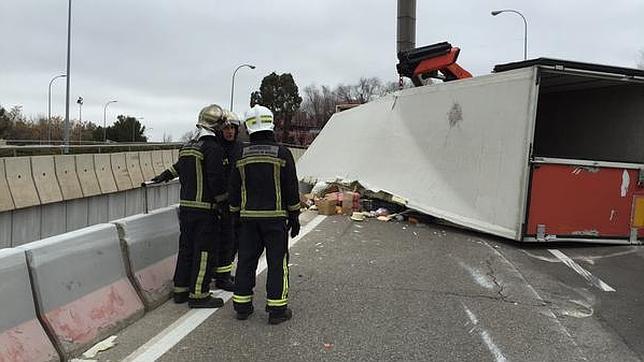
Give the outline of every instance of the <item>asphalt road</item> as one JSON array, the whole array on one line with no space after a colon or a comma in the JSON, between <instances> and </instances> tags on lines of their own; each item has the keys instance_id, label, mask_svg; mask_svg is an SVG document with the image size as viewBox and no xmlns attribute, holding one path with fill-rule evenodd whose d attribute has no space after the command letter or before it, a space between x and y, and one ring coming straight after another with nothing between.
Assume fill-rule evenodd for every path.
<instances>
[{"instance_id":1,"label":"asphalt road","mask_svg":"<svg viewBox=\"0 0 644 362\"><path fill-rule=\"evenodd\" d=\"M166 327L184 321L189 311L185 305L164 304L118 335L116 346L98 355L99 361L115 361L153 349L161 349L159 361L211 361L286 360L290 361L353 360L575 361L635 361L644 359L644 316L642 305L644 294L644 247L631 246L549 245L528 246L485 235L437 225L419 225L371 220L356 224L345 217L327 217L291 248L290 306L295 313L292 320L277 326L267 325L267 314L263 312L265 272L258 276L255 302L256 312L248 321L236 321L230 300L200 323L184 322L189 330L176 344L163 342L170 332ZM567 256L573 262L563 263Z\"/></svg>"}]
</instances>

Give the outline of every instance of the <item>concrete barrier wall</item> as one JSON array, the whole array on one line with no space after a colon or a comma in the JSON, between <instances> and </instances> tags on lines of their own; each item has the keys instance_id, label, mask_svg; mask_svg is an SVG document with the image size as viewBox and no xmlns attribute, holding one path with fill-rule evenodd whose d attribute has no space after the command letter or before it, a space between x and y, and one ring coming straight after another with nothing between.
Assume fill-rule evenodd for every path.
<instances>
[{"instance_id":1,"label":"concrete barrier wall","mask_svg":"<svg viewBox=\"0 0 644 362\"><path fill-rule=\"evenodd\" d=\"M177 162L179 158L179 149L173 149L172 152L172 160L173 164Z\"/></svg>"},{"instance_id":2,"label":"concrete barrier wall","mask_svg":"<svg viewBox=\"0 0 644 362\"><path fill-rule=\"evenodd\" d=\"M144 194L145 190L142 188L135 188L137 189L132 189L125 192L125 216L129 216L145 212L145 205Z\"/></svg>"},{"instance_id":3,"label":"concrete barrier wall","mask_svg":"<svg viewBox=\"0 0 644 362\"><path fill-rule=\"evenodd\" d=\"M53 156L35 156L31 158L31 168L34 181L41 204L46 204L55 202L59 202L63 200L61 191L56 176Z\"/></svg>"},{"instance_id":4,"label":"concrete barrier wall","mask_svg":"<svg viewBox=\"0 0 644 362\"><path fill-rule=\"evenodd\" d=\"M139 152L139 159L143 178L147 181L151 180L156 174L154 170L152 160L152 156L150 151Z\"/></svg>"},{"instance_id":5,"label":"concrete barrier wall","mask_svg":"<svg viewBox=\"0 0 644 362\"><path fill-rule=\"evenodd\" d=\"M149 311L170 298L178 248L179 228L177 205L118 220L110 224L101 224L40 240L20 247L0 250L0 304L3 308L0 319L0 361L50 361L69 360L100 340L117 332L143 315L145 306ZM37 208L54 207L61 204L42 205ZM90 197L73 201L89 201ZM35 208L29 208L17 211L27 211Z\"/></svg>"},{"instance_id":6,"label":"concrete barrier wall","mask_svg":"<svg viewBox=\"0 0 644 362\"><path fill-rule=\"evenodd\" d=\"M168 186L165 184L159 184L146 187L147 197L147 204L148 210L153 210L161 208L173 204L168 202Z\"/></svg>"},{"instance_id":7,"label":"concrete barrier wall","mask_svg":"<svg viewBox=\"0 0 644 362\"><path fill-rule=\"evenodd\" d=\"M144 212L147 204L147 210L152 210L178 203L180 186L176 180L148 190L147 201L140 183L157 175L155 167L165 170L167 162L173 162L178 153L171 150L108 154L87 154L0 158L0 248L20 245L68 231Z\"/></svg>"},{"instance_id":8,"label":"concrete barrier wall","mask_svg":"<svg viewBox=\"0 0 644 362\"><path fill-rule=\"evenodd\" d=\"M15 240L14 246L38 239L60 234L68 231L67 226L68 217L67 216L66 203L53 203L39 207L40 211L40 233L32 236L36 239L28 240L21 240L17 238ZM36 210L29 209L25 209L24 212L33 212Z\"/></svg>"},{"instance_id":9,"label":"concrete barrier wall","mask_svg":"<svg viewBox=\"0 0 644 362\"><path fill-rule=\"evenodd\" d=\"M12 221L12 212L4 212L0 214L0 249L7 248L11 247Z\"/></svg>"},{"instance_id":10,"label":"concrete barrier wall","mask_svg":"<svg viewBox=\"0 0 644 362\"><path fill-rule=\"evenodd\" d=\"M12 213L12 222L11 245L14 246L22 245L33 241L41 239L42 235L41 231L42 219L42 209L39 205L38 207L33 207L14 210ZM49 204L53 206L57 204ZM64 219L64 213L63 215L63 221Z\"/></svg>"},{"instance_id":11,"label":"concrete barrier wall","mask_svg":"<svg viewBox=\"0 0 644 362\"><path fill-rule=\"evenodd\" d=\"M126 158L127 168L132 184L135 188L139 187L143 181L143 177L140 163L139 152L126 152Z\"/></svg>"},{"instance_id":12,"label":"concrete barrier wall","mask_svg":"<svg viewBox=\"0 0 644 362\"><path fill-rule=\"evenodd\" d=\"M170 207L154 211L148 214L137 215L113 222L117 226L122 246L126 253L129 265L130 277L148 309L151 309L161 304L170 297L173 284L172 280L176 263L178 248L179 228L176 207Z\"/></svg>"},{"instance_id":13,"label":"concrete barrier wall","mask_svg":"<svg viewBox=\"0 0 644 362\"><path fill-rule=\"evenodd\" d=\"M100 224L49 238L26 245L20 249L26 252L37 308L45 326L66 358L77 355L88 347L119 330L143 315L143 305L127 276L116 226L109 224Z\"/></svg>"},{"instance_id":14,"label":"concrete barrier wall","mask_svg":"<svg viewBox=\"0 0 644 362\"><path fill-rule=\"evenodd\" d=\"M2 282L0 289L0 304L2 308L0 315L0 361L60 361L59 356L57 352L38 319L37 319L24 250L8 249L0 250L0 278Z\"/></svg>"},{"instance_id":15,"label":"concrete barrier wall","mask_svg":"<svg viewBox=\"0 0 644 362\"><path fill-rule=\"evenodd\" d=\"M164 168L167 169L171 167L174 164L173 159L173 155L172 150L163 150L163 158Z\"/></svg>"},{"instance_id":16,"label":"concrete barrier wall","mask_svg":"<svg viewBox=\"0 0 644 362\"><path fill-rule=\"evenodd\" d=\"M170 205L179 203L180 199L180 183L178 179L173 180L167 183L168 197L168 204L171 204Z\"/></svg>"},{"instance_id":17,"label":"concrete barrier wall","mask_svg":"<svg viewBox=\"0 0 644 362\"><path fill-rule=\"evenodd\" d=\"M71 200L65 203L66 225L66 231L71 231L83 228L89 225L88 220L89 209L88 200L85 198L79 199Z\"/></svg>"},{"instance_id":18,"label":"concrete barrier wall","mask_svg":"<svg viewBox=\"0 0 644 362\"><path fill-rule=\"evenodd\" d=\"M75 155L77 174L84 197L89 197L99 195L101 191L96 173L93 155L89 154Z\"/></svg>"},{"instance_id":19,"label":"concrete barrier wall","mask_svg":"<svg viewBox=\"0 0 644 362\"><path fill-rule=\"evenodd\" d=\"M100 188L101 193L105 194L112 193L118 191L112 170L110 154L95 154L94 156L95 170Z\"/></svg>"},{"instance_id":20,"label":"concrete barrier wall","mask_svg":"<svg viewBox=\"0 0 644 362\"><path fill-rule=\"evenodd\" d=\"M164 171L167 168L164 163L163 156L163 151L159 150L155 151L151 151L152 164L155 174L158 175Z\"/></svg>"},{"instance_id":21,"label":"concrete barrier wall","mask_svg":"<svg viewBox=\"0 0 644 362\"><path fill-rule=\"evenodd\" d=\"M100 195L98 196L94 196L87 198L88 204L88 225L94 225L100 223L104 223L109 221L109 204L107 195Z\"/></svg>"},{"instance_id":22,"label":"concrete barrier wall","mask_svg":"<svg viewBox=\"0 0 644 362\"><path fill-rule=\"evenodd\" d=\"M0 212L9 210L13 210L15 207L10 191L7 181L5 170L5 164L4 159L0 159Z\"/></svg>"},{"instance_id":23,"label":"concrete barrier wall","mask_svg":"<svg viewBox=\"0 0 644 362\"><path fill-rule=\"evenodd\" d=\"M123 191L131 189L133 186L127 168L125 153L112 153L110 155L112 170L117 187L119 191Z\"/></svg>"},{"instance_id":24,"label":"concrete barrier wall","mask_svg":"<svg viewBox=\"0 0 644 362\"><path fill-rule=\"evenodd\" d=\"M16 208L21 208L38 205L40 204L37 191L31 174L31 163L29 157L16 157L12 158L5 158L5 170L7 182Z\"/></svg>"},{"instance_id":25,"label":"concrete barrier wall","mask_svg":"<svg viewBox=\"0 0 644 362\"><path fill-rule=\"evenodd\" d=\"M54 155L54 160L56 175L62 194L64 200L69 200L81 198L84 196L80 184L76 169L76 157L72 155Z\"/></svg>"}]
</instances>

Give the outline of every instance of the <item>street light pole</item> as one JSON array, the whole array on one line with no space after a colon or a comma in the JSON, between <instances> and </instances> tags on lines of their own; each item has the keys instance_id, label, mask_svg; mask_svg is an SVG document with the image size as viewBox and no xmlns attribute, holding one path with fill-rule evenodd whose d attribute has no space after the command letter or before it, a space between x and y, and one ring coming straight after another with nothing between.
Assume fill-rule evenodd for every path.
<instances>
[{"instance_id":1,"label":"street light pole","mask_svg":"<svg viewBox=\"0 0 644 362\"><path fill-rule=\"evenodd\" d=\"M48 143L51 144L51 93L52 83L57 79L62 77L66 77L66 75L65 74L61 74L56 76L55 76L50 80L48 90Z\"/></svg>"},{"instance_id":2,"label":"street light pole","mask_svg":"<svg viewBox=\"0 0 644 362\"><path fill-rule=\"evenodd\" d=\"M66 105L65 112L64 135L64 153L69 153L69 109L70 87L70 61L71 39L71 18L72 0L68 0L68 16L67 49L66 80Z\"/></svg>"},{"instance_id":3,"label":"street light pole","mask_svg":"<svg viewBox=\"0 0 644 362\"><path fill-rule=\"evenodd\" d=\"M234 71L232 77L231 93L230 106L230 110L232 113L233 109L234 87L235 81L235 76L238 70L244 67L247 67L251 69L257 68L253 65L249 64L242 64L237 67Z\"/></svg>"},{"instance_id":4,"label":"street light pole","mask_svg":"<svg viewBox=\"0 0 644 362\"><path fill-rule=\"evenodd\" d=\"M110 100L112 101L108 101L104 106L103 132L103 141L105 144L106 140L106 110L109 104L118 102L116 101L118 100Z\"/></svg>"},{"instance_id":5,"label":"street light pole","mask_svg":"<svg viewBox=\"0 0 644 362\"><path fill-rule=\"evenodd\" d=\"M82 121L82 112L83 98L79 96L77 103L79 106L79 145L82 141L82 128L83 130Z\"/></svg>"},{"instance_id":6,"label":"street light pole","mask_svg":"<svg viewBox=\"0 0 644 362\"><path fill-rule=\"evenodd\" d=\"M528 26L527 21L523 14L520 12L516 10L510 9L505 9L501 10L497 10L491 12L492 17L497 15L505 12L514 13L520 16L522 19L524 23L524 45L523 50L524 60L527 60L527 46L528 30Z\"/></svg>"}]
</instances>

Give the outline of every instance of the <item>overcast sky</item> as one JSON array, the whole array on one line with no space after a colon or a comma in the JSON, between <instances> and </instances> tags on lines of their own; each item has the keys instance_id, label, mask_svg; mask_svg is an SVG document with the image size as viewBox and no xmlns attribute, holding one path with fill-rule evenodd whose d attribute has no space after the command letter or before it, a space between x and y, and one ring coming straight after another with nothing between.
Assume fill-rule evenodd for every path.
<instances>
[{"instance_id":1,"label":"overcast sky","mask_svg":"<svg viewBox=\"0 0 644 362\"><path fill-rule=\"evenodd\" d=\"M173 135L175 140L193 127L200 108L212 102L229 107L232 72L237 65L247 62L257 65L256 70L242 69L237 73L234 111L246 111L250 92L259 88L262 77L273 71L292 73L300 89L311 83L332 85L355 82L362 76L375 76L387 81L398 80L395 68L396 0L239 0L231 1L209 0L73 0L72 15L71 102L70 117L78 119L77 97L84 97L83 119L102 124L104 103L113 99L119 100L108 107L108 124L120 113L141 117L151 139L159 142L164 132ZM521 11L529 21L528 57L552 57L635 68L644 45L644 0L583 1L549 0L434 1L418 0L416 46L446 41L462 48L458 63L476 75L488 74L495 64L522 59L523 23L515 14L489 15L492 9L511 8ZM55 75L65 72L66 48L67 0L0 0L0 104L6 108L20 104L27 116L47 115L47 83ZM53 84L52 114L64 116L65 80L60 78Z\"/></svg>"}]
</instances>

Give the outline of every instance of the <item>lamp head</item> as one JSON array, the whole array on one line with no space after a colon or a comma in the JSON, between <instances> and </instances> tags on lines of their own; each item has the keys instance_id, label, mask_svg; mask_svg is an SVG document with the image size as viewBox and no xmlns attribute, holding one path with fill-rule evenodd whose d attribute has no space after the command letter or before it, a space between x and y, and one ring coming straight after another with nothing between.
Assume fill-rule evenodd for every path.
<instances>
[{"instance_id":1,"label":"lamp head","mask_svg":"<svg viewBox=\"0 0 644 362\"><path fill-rule=\"evenodd\" d=\"M494 11L491 11L491 15L494 16L495 16L503 12L504 11L498 10Z\"/></svg>"}]
</instances>

